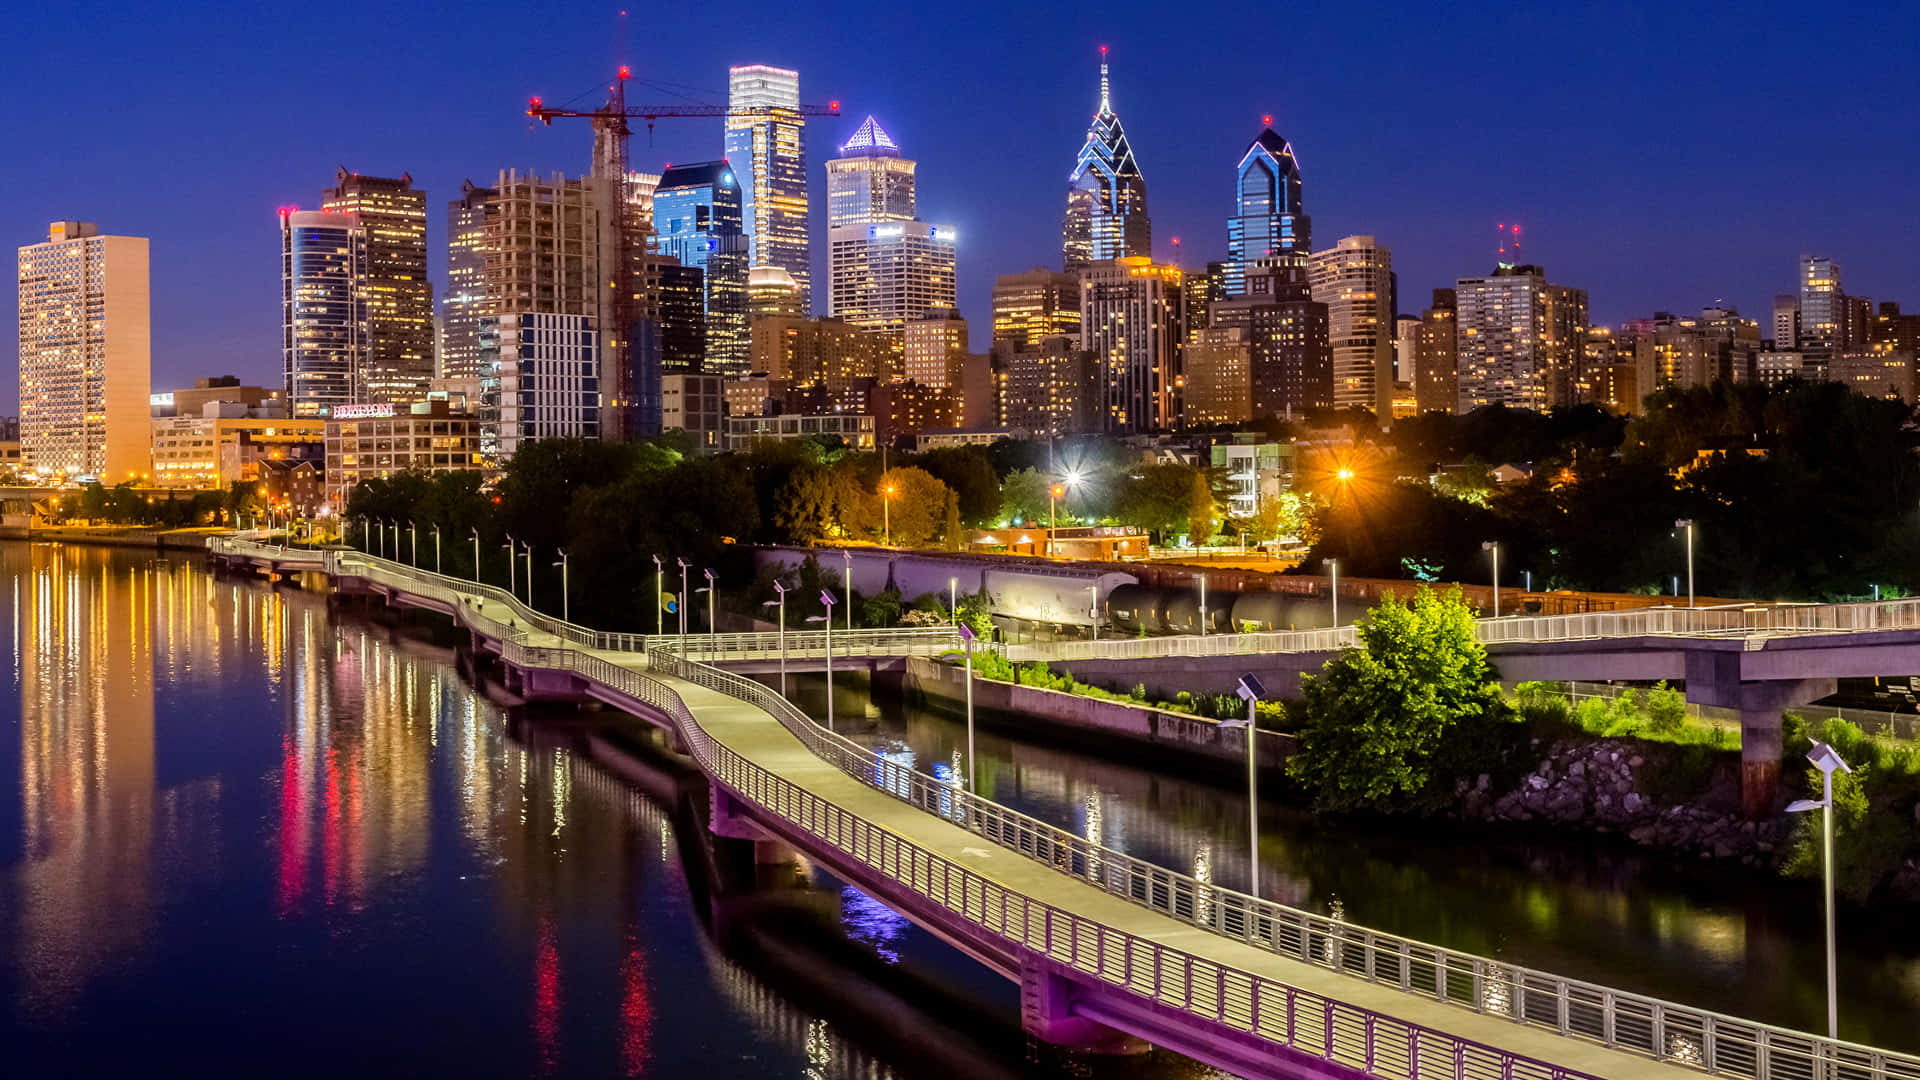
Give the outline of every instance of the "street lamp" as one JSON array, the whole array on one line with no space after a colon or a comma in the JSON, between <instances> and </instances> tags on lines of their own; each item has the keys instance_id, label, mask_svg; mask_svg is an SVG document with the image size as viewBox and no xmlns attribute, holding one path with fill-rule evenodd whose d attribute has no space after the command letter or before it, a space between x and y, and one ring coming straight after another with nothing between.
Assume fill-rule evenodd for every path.
<instances>
[{"instance_id":1,"label":"street lamp","mask_svg":"<svg viewBox=\"0 0 1920 1080\"><path fill-rule=\"evenodd\" d=\"M417 568L418 564L417 535L417 524L410 518L408 524L408 531L410 540L411 556L411 563ZM396 537L396 549L397 547L397 535Z\"/></svg>"},{"instance_id":2,"label":"street lamp","mask_svg":"<svg viewBox=\"0 0 1920 1080\"><path fill-rule=\"evenodd\" d=\"M977 793L975 754L973 690L973 646L976 635L970 624L961 624L960 632L965 648L965 688L967 744L966 773L967 790Z\"/></svg>"},{"instance_id":3,"label":"street lamp","mask_svg":"<svg viewBox=\"0 0 1920 1080\"><path fill-rule=\"evenodd\" d=\"M514 552L515 542L511 534L506 534L506 542L503 546L508 554L510 585L510 596L517 598L517 570Z\"/></svg>"},{"instance_id":4,"label":"street lamp","mask_svg":"<svg viewBox=\"0 0 1920 1080\"><path fill-rule=\"evenodd\" d=\"M776 580L772 584L778 596L777 600L763 602L763 606L777 606L779 610L778 637L780 656L780 693L783 698L787 696L786 649L784 636L785 620L785 595L788 590L782 583Z\"/></svg>"},{"instance_id":5,"label":"street lamp","mask_svg":"<svg viewBox=\"0 0 1920 1080\"><path fill-rule=\"evenodd\" d=\"M1330 593L1332 616L1332 625L1336 630L1339 626L1338 613L1338 564L1337 559L1329 559L1325 560L1331 576Z\"/></svg>"},{"instance_id":6,"label":"street lamp","mask_svg":"<svg viewBox=\"0 0 1920 1080\"><path fill-rule=\"evenodd\" d=\"M704 589L700 590L707 593L709 601L709 625L708 634L713 635L717 633L717 628L715 616L716 576L711 568L703 569L703 574L708 583Z\"/></svg>"},{"instance_id":7,"label":"street lamp","mask_svg":"<svg viewBox=\"0 0 1920 1080\"><path fill-rule=\"evenodd\" d=\"M958 621L957 614L957 577L950 577L950 623L957 625Z\"/></svg>"},{"instance_id":8,"label":"street lamp","mask_svg":"<svg viewBox=\"0 0 1920 1080\"><path fill-rule=\"evenodd\" d=\"M651 557L656 566L656 605L657 609L656 632L657 636L664 636L664 616L666 608L664 593L664 564L660 555L654 553Z\"/></svg>"},{"instance_id":9,"label":"street lamp","mask_svg":"<svg viewBox=\"0 0 1920 1080\"><path fill-rule=\"evenodd\" d=\"M533 586L534 571L531 544L523 541L521 545L527 568L528 588L526 599L529 609L534 608Z\"/></svg>"},{"instance_id":10,"label":"street lamp","mask_svg":"<svg viewBox=\"0 0 1920 1080\"><path fill-rule=\"evenodd\" d=\"M1695 584L1693 560L1693 538L1694 522L1690 519L1680 519L1675 522L1675 527L1684 530L1685 551L1686 555L1689 608L1693 608L1695 604Z\"/></svg>"},{"instance_id":11,"label":"street lamp","mask_svg":"<svg viewBox=\"0 0 1920 1080\"><path fill-rule=\"evenodd\" d=\"M1207 583L1205 573L1198 574L1199 591L1200 636L1206 636L1208 619L1207 606Z\"/></svg>"},{"instance_id":12,"label":"street lamp","mask_svg":"<svg viewBox=\"0 0 1920 1080\"><path fill-rule=\"evenodd\" d=\"M848 610L845 615L845 624L849 634L853 629L852 618L851 589L851 550L843 548L842 552L845 571L843 578L843 592Z\"/></svg>"},{"instance_id":13,"label":"street lamp","mask_svg":"<svg viewBox=\"0 0 1920 1080\"><path fill-rule=\"evenodd\" d=\"M441 530L436 521L431 527L434 538L436 562L436 575L440 575L442 571L442 561Z\"/></svg>"},{"instance_id":14,"label":"street lamp","mask_svg":"<svg viewBox=\"0 0 1920 1080\"><path fill-rule=\"evenodd\" d=\"M480 542L477 527L470 525L470 534L472 539L474 562L474 579L477 585L481 582L480 557Z\"/></svg>"},{"instance_id":15,"label":"street lamp","mask_svg":"<svg viewBox=\"0 0 1920 1080\"><path fill-rule=\"evenodd\" d=\"M1258 851L1257 761L1257 703L1265 694L1264 688L1252 672L1242 676L1237 683L1236 692L1247 704L1247 763L1250 848L1250 895L1259 896Z\"/></svg>"},{"instance_id":16,"label":"street lamp","mask_svg":"<svg viewBox=\"0 0 1920 1080\"><path fill-rule=\"evenodd\" d=\"M688 594L687 590L688 586L687 575L690 565L684 558L676 557L676 561L682 572L682 587L677 602L679 620L680 654L683 660L686 655L686 642L687 628L686 601Z\"/></svg>"},{"instance_id":17,"label":"street lamp","mask_svg":"<svg viewBox=\"0 0 1920 1080\"><path fill-rule=\"evenodd\" d=\"M392 519L387 522L392 530L393 545L394 553L393 557L394 561L398 562L400 533L399 526L400 523L398 519Z\"/></svg>"},{"instance_id":18,"label":"street lamp","mask_svg":"<svg viewBox=\"0 0 1920 1080\"><path fill-rule=\"evenodd\" d=\"M1809 760L1823 773L1823 798L1819 800L1797 800L1786 808L1790 814L1818 809L1822 811L1823 853L1823 875L1825 887L1825 931L1829 1037L1837 1040L1837 968L1835 950L1835 913L1833 835L1833 775L1836 769L1852 773L1851 769L1830 745L1816 741L1808 755Z\"/></svg>"},{"instance_id":19,"label":"street lamp","mask_svg":"<svg viewBox=\"0 0 1920 1080\"><path fill-rule=\"evenodd\" d=\"M1049 527L1046 548L1046 554L1050 559L1055 553L1056 503L1058 498L1064 495L1065 491L1064 485L1055 483L1049 487Z\"/></svg>"},{"instance_id":20,"label":"street lamp","mask_svg":"<svg viewBox=\"0 0 1920 1080\"><path fill-rule=\"evenodd\" d=\"M890 500L895 488L891 483L883 487L883 546L891 547L890 534Z\"/></svg>"},{"instance_id":21,"label":"street lamp","mask_svg":"<svg viewBox=\"0 0 1920 1080\"><path fill-rule=\"evenodd\" d=\"M825 667L827 690L827 725L831 733L834 725L834 710L832 676L831 628L832 624L831 609L836 602L829 589L821 589L820 600L826 610L823 616L809 616L807 621L819 621L823 623L825 631Z\"/></svg>"},{"instance_id":22,"label":"street lamp","mask_svg":"<svg viewBox=\"0 0 1920 1080\"><path fill-rule=\"evenodd\" d=\"M1098 580L1089 585L1091 602L1090 615L1091 640L1098 641L1098 620L1099 616L1098 595Z\"/></svg>"},{"instance_id":23,"label":"street lamp","mask_svg":"<svg viewBox=\"0 0 1920 1080\"><path fill-rule=\"evenodd\" d=\"M563 592L563 622L570 622L569 554L565 548L557 548L560 558L559 562L552 564L562 568Z\"/></svg>"},{"instance_id":24,"label":"street lamp","mask_svg":"<svg viewBox=\"0 0 1920 1080\"><path fill-rule=\"evenodd\" d=\"M1493 600L1492 617L1496 619L1499 617L1499 570L1498 547L1497 542L1491 541L1482 542L1482 549L1490 552L1492 557L1492 574Z\"/></svg>"}]
</instances>

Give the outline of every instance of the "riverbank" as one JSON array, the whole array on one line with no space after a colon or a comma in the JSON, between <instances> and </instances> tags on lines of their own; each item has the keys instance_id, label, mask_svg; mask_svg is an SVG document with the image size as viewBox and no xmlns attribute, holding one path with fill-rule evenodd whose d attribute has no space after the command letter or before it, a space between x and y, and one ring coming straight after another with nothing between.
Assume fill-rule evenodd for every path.
<instances>
[{"instance_id":1,"label":"riverbank","mask_svg":"<svg viewBox=\"0 0 1920 1080\"><path fill-rule=\"evenodd\" d=\"M21 528L16 526L0 530L0 539L5 539L112 547L126 547L173 551L205 551L208 537L229 534L232 530L195 528L185 529L156 529L118 526L96 527L73 526L50 528Z\"/></svg>"}]
</instances>

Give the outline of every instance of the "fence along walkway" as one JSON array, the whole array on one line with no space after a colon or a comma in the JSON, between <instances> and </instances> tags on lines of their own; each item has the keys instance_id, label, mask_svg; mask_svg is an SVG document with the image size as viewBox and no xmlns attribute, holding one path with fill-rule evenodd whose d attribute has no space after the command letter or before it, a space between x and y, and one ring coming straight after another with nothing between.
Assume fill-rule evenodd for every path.
<instances>
[{"instance_id":1,"label":"fence along walkway","mask_svg":"<svg viewBox=\"0 0 1920 1080\"><path fill-rule=\"evenodd\" d=\"M822 728L767 686L677 654L672 640L660 639L647 655L581 647L524 624L523 608L503 624L491 602L474 604L459 583L354 553L329 554L328 570L446 601L471 628L500 639L503 659L522 667L571 670L674 719L702 770L766 813L1014 946L1046 956L1092 982L1191 1017L1379 1077L1642 1077L1689 1071L1772 1080L1920 1080L1920 1059L1697 1009L1386 934L1226 890L1109 849L893 762Z\"/></svg>"}]
</instances>

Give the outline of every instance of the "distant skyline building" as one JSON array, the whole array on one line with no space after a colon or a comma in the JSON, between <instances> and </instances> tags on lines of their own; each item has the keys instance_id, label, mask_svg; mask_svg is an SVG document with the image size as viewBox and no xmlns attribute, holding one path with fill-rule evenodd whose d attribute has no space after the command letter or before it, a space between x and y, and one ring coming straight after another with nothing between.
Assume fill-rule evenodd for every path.
<instances>
[{"instance_id":1,"label":"distant skyline building","mask_svg":"<svg viewBox=\"0 0 1920 1080\"><path fill-rule=\"evenodd\" d=\"M776 316L805 317L798 285L787 271L779 267L757 266L749 269L748 292L749 322L765 317Z\"/></svg>"},{"instance_id":2,"label":"distant skyline building","mask_svg":"<svg viewBox=\"0 0 1920 1080\"><path fill-rule=\"evenodd\" d=\"M1035 267L1023 273L997 275L991 295L992 323L991 341L995 344L1010 342L1021 348L1033 347L1046 338L1062 335L1078 340L1081 326L1079 281L1075 274Z\"/></svg>"},{"instance_id":3,"label":"distant skyline building","mask_svg":"<svg viewBox=\"0 0 1920 1080\"><path fill-rule=\"evenodd\" d=\"M961 391L969 344L968 324L954 308L933 308L904 326L903 378L933 389Z\"/></svg>"},{"instance_id":4,"label":"distant skyline building","mask_svg":"<svg viewBox=\"0 0 1920 1080\"><path fill-rule=\"evenodd\" d=\"M916 162L903 156L899 147L870 114L847 141L840 146L838 156L827 161L828 227L913 220L917 217L916 188Z\"/></svg>"},{"instance_id":5,"label":"distant skyline building","mask_svg":"<svg viewBox=\"0 0 1920 1080\"><path fill-rule=\"evenodd\" d=\"M1831 356L1841 335L1843 297L1839 267L1830 257L1802 254L1799 259L1799 326L1797 346L1803 357L1821 362ZM1776 351L1786 348L1776 341Z\"/></svg>"},{"instance_id":6,"label":"distant skyline building","mask_svg":"<svg viewBox=\"0 0 1920 1080\"><path fill-rule=\"evenodd\" d=\"M1392 275L1390 252L1369 235L1344 236L1336 246L1310 255L1311 292L1314 300L1327 305L1329 341L1332 355L1333 407L1370 409L1382 427L1390 423L1393 374Z\"/></svg>"},{"instance_id":7,"label":"distant skyline building","mask_svg":"<svg viewBox=\"0 0 1920 1080\"><path fill-rule=\"evenodd\" d=\"M1250 394L1248 405L1252 419L1303 417L1308 410L1333 406L1333 375L1328 306L1312 297L1306 266L1253 267L1246 281L1246 294L1218 300L1211 306L1211 329L1245 329L1248 350Z\"/></svg>"},{"instance_id":8,"label":"distant skyline building","mask_svg":"<svg viewBox=\"0 0 1920 1080\"><path fill-rule=\"evenodd\" d=\"M1236 215L1228 220L1228 257L1223 267L1223 293L1228 296L1244 295L1249 267L1277 261L1303 265L1311 249L1310 218L1304 213L1300 170L1290 144L1267 125L1248 146L1236 168Z\"/></svg>"},{"instance_id":9,"label":"distant skyline building","mask_svg":"<svg viewBox=\"0 0 1920 1080\"><path fill-rule=\"evenodd\" d=\"M507 313L500 317L498 456L504 463L526 443L551 438L596 438L600 437L599 334L591 316L542 313Z\"/></svg>"},{"instance_id":10,"label":"distant skyline building","mask_svg":"<svg viewBox=\"0 0 1920 1080\"><path fill-rule=\"evenodd\" d=\"M1492 403L1544 412L1556 404L1573 403L1576 373L1585 363L1584 337L1587 317L1586 290L1549 284L1539 266L1502 264L1488 277L1460 279L1456 284L1458 411L1463 414Z\"/></svg>"},{"instance_id":11,"label":"distant skyline building","mask_svg":"<svg viewBox=\"0 0 1920 1080\"><path fill-rule=\"evenodd\" d=\"M363 377L366 400L406 403L422 399L434 374L433 295L428 276L425 191L415 188L410 173L394 178L364 176L341 167L336 172L336 186L322 192L322 212L354 216L366 234L366 268L364 294L367 307L369 341Z\"/></svg>"},{"instance_id":12,"label":"distant skyline building","mask_svg":"<svg viewBox=\"0 0 1920 1080\"><path fill-rule=\"evenodd\" d=\"M365 373L370 349L369 311L365 292L367 276L367 238L365 229L350 215L283 209L281 213L283 298L283 381L293 417L330 417L336 408L366 401Z\"/></svg>"},{"instance_id":13,"label":"distant skyline building","mask_svg":"<svg viewBox=\"0 0 1920 1080\"><path fill-rule=\"evenodd\" d=\"M1068 180L1067 208L1063 224L1063 269L1072 273L1099 262L1123 258L1152 258L1152 245L1144 179L1118 117L1112 110L1106 47L1101 47L1099 104Z\"/></svg>"},{"instance_id":14,"label":"distant skyline building","mask_svg":"<svg viewBox=\"0 0 1920 1080\"><path fill-rule=\"evenodd\" d=\"M1437 288L1432 291L1432 304L1422 313L1416 344L1413 380L1417 412L1454 413L1458 406L1457 298L1454 288Z\"/></svg>"},{"instance_id":15,"label":"distant skyline building","mask_svg":"<svg viewBox=\"0 0 1920 1080\"><path fill-rule=\"evenodd\" d=\"M441 345L437 374L439 378L477 378L481 376L481 322L489 312L486 300L486 219L495 191L465 180L461 197L447 203L448 280L441 304Z\"/></svg>"},{"instance_id":16,"label":"distant skyline building","mask_svg":"<svg viewBox=\"0 0 1920 1080\"><path fill-rule=\"evenodd\" d=\"M654 251L677 258L683 266L697 268L703 274L706 371L724 376L746 372L750 348L747 323L748 243L743 230L742 193L734 171L726 161L712 161L666 168L653 193Z\"/></svg>"},{"instance_id":17,"label":"distant skyline building","mask_svg":"<svg viewBox=\"0 0 1920 1080\"><path fill-rule=\"evenodd\" d=\"M108 486L135 479L149 469L151 350L148 238L101 235L95 223L63 221L49 224L47 240L18 248L19 442L23 467L47 477L95 477Z\"/></svg>"},{"instance_id":18,"label":"distant skyline building","mask_svg":"<svg viewBox=\"0 0 1920 1080\"><path fill-rule=\"evenodd\" d=\"M1776 294L1773 301L1771 330L1775 349L1779 351L1794 351L1798 346L1800 319L1799 296L1795 294Z\"/></svg>"},{"instance_id":19,"label":"distant skyline building","mask_svg":"<svg viewBox=\"0 0 1920 1080\"><path fill-rule=\"evenodd\" d=\"M951 227L915 221L844 225L829 229L829 308L831 315L871 332L892 337L896 353L904 325L923 316L930 309L956 307L957 299L955 232Z\"/></svg>"},{"instance_id":20,"label":"distant skyline building","mask_svg":"<svg viewBox=\"0 0 1920 1080\"><path fill-rule=\"evenodd\" d=\"M799 288L804 310L811 311L808 177L805 152L805 117L800 113L799 78L797 71L764 65L733 66L729 72L729 113L725 129L725 153L742 191L742 228L747 237L749 266L778 266L790 272Z\"/></svg>"},{"instance_id":21,"label":"distant skyline building","mask_svg":"<svg viewBox=\"0 0 1920 1080\"><path fill-rule=\"evenodd\" d=\"M1099 427L1112 433L1146 432L1174 426L1179 420L1180 351L1184 336L1182 272L1176 267L1159 265L1142 256L1093 263L1081 273L1081 348L1093 354L1097 374L1095 396Z\"/></svg>"}]
</instances>

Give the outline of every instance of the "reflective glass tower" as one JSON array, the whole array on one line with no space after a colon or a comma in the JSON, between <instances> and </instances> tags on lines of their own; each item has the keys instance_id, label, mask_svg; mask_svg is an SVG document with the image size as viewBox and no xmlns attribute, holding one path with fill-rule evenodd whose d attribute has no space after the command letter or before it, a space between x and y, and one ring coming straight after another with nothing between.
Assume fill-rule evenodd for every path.
<instances>
[{"instance_id":1,"label":"reflective glass tower","mask_svg":"<svg viewBox=\"0 0 1920 1080\"><path fill-rule=\"evenodd\" d=\"M728 161L715 161L668 168L655 189L653 199L654 251L677 258L685 266L700 269L704 276L704 314L707 373L742 374L748 368L749 346L746 313L748 273L747 240L742 227L742 189Z\"/></svg>"},{"instance_id":2,"label":"reflective glass tower","mask_svg":"<svg viewBox=\"0 0 1920 1080\"><path fill-rule=\"evenodd\" d=\"M798 72L765 65L750 65L730 68L729 107L725 136L726 159L734 170L741 192L742 228L748 239L749 266L776 266L787 269L801 289L803 304L810 307L809 202L804 140L805 118L799 111Z\"/></svg>"},{"instance_id":3,"label":"reflective glass tower","mask_svg":"<svg viewBox=\"0 0 1920 1080\"><path fill-rule=\"evenodd\" d=\"M915 161L903 157L899 147L871 115L867 117L851 138L840 146L838 156L827 163L828 201L828 226L914 220L916 212Z\"/></svg>"},{"instance_id":4,"label":"reflective glass tower","mask_svg":"<svg viewBox=\"0 0 1920 1080\"><path fill-rule=\"evenodd\" d=\"M1310 247L1310 220L1302 209L1301 173L1290 144L1268 126L1249 144L1237 168L1236 215L1228 221L1228 257L1224 265L1224 293L1229 296L1246 295L1249 268L1264 265L1304 266Z\"/></svg>"},{"instance_id":5,"label":"reflective glass tower","mask_svg":"<svg viewBox=\"0 0 1920 1080\"><path fill-rule=\"evenodd\" d=\"M364 296L367 307L369 340L363 380L368 401L407 403L423 398L433 374L433 299L427 275L426 198L407 173L395 178L365 176L341 168L336 173L336 186L322 192L322 212L353 217L365 232L366 262Z\"/></svg>"},{"instance_id":6,"label":"reflective glass tower","mask_svg":"<svg viewBox=\"0 0 1920 1080\"><path fill-rule=\"evenodd\" d=\"M1099 105L1068 181L1067 208L1063 226L1063 268L1070 272L1081 270L1091 263L1127 257L1151 258L1151 237L1144 181L1117 114L1111 108L1108 68L1103 45L1100 69Z\"/></svg>"},{"instance_id":7,"label":"reflective glass tower","mask_svg":"<svg viewBox=\"0 0 1920 1080\"><path fill-rule=\"evenodd\" d=\"M320 212L283 210L281 214L283 283L283 362L285 391L294 417L328 417L337 406L365 401L367 368L370 352L367 233L354 216Z\"/></svg>"}]
</instances>

